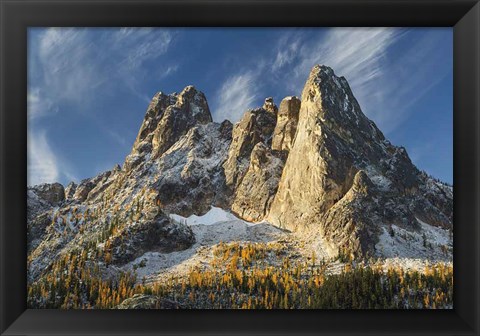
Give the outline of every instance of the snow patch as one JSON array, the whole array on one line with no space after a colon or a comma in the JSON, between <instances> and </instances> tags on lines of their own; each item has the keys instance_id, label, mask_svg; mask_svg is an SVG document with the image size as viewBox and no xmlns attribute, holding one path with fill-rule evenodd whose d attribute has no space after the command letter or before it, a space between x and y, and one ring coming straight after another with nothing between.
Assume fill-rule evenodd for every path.
<instances>
[{"instance_id":1,"label":"snow patch","mask_svg":"<svg viewBox=\"0 0 480 336\"><path fill-rule=\"evenodd\" d=\"M386 191L390 190L391 182L390 180L380 173L379 173L377 169L371 166L368 166L364 169L370 179L379 189L383 191Z\"/></svg>"},{"instance_id":2,"label":"snow patch","mask_svg":"<svg viewBox=\"0 0 480 336\"><path fill-rule=\"evenodd\" d=\"M223 209L216 207L212 207L209 211L202 216L192 215L188 217L184 217L176 214L170 214L169 217L174 220L178 222L184 223L189 226L202 224L205 225L212 225L220 222L231 221L240 221L248 224L252 224L251 223L241 220L231 213Z\"/></svg>"},{"instance_id":3,"label":"snow patch","mask_svg":"<svg viewBox=\"0 0 480 336\"><path fill-rule=\"evenodd\" d=\"M391 228L382 227L383 231L379 237L379 241L375 246L378 255L385 258L402 258L415 259L419 258L440 261L452 261L452 237L449 230L444 229L430 225L417 219L421 226L420 232L410 231L391 224Z\"/></svg>"},{"instance_id":4,"label":"snow patch","mask_svg":"<svg viewBox=\"0 0 480 336\"><path fill-rule=\"evenodd\" d=\"M437 227L428 224L424 222L417 218L416 219L421 225L423 233L424 232L427 239L428 240L438 246L443 245L448 245L452 243L450 236L449 230L447 230Z\"/></svg>"},{"instance_id":5,"label":"snow patch","mask_svg":"<svg viewBox=\"0 0 480 336\"><path fill-rule=\"evenodd\" d=\"M383 270L386 271L391 268L400 268L406 271L413 271L424 272L426 267L432 266L432 265L437 263L431 263L428 259L410 258L401 258L395 257L393 258L388 258L383 261L381 265ZM450 260L445 262L439 262L442 264L452 266L453 264Z\"/></svg>"}]
</instances>

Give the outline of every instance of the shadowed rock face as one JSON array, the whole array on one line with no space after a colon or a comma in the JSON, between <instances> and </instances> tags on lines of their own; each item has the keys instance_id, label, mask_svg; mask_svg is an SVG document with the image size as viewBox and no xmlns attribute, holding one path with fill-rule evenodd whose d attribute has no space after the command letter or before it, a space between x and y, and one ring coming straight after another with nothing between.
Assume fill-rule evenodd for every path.
<instances>
[{"instance_id":1,"label":"shadowed rock face","mask_svg":"<svg viewBox=\"0 0 480 336\"><path fill-rule=\"evenodd\" d=\"M87 200L91 200L98 196L110 183L106 181L112 181L111 175L116 173L118 171L115 167L113 170L104 172L92 178L82 180L78 185L74 184L68 184L65 194L68 201L74 201L78 203L83 202Z\"/></svg>"},{"instance_id":2,"label":"shadowed rock face","mask_svg":"<svg viewBox=\"0 0 480 336\"><path fill-rule=\"evenodd\" d=\"M272 150L263 143L260 142L256 144L251 153L249 167L236 190L233 199L231 210L245 220L253 222L261 221L266 215L270 207L277 190L286 157L286 153Z\"/></svg>"},{"instance_id":3,"label":"shadowed rock face","mask_svg":"<svg viewBox=\"0 0 480 336\"><path fill-rule=\"evenodd\" d=\"M228 120L221 124L215 123L195 126L155 162L158 169L158 177L151 187L158 192L157 201L169 212L187 216L206 213L212 205L219 207L228 207L229 195L225 182L225 175L222 165L225 161L231 140L232 125Z\"/></svg>"},{"instance_id":4,"label":"shadowed rock face","mask_svg":"<svg viewBox=\"0 0 480 336\"><path fill-rule=\"evenodd\" d=\"M270 147L271 145L272 134L276 123L276 115L272 113L273 107L270 106L271 110L266 110L265 107L247 111L239 122L233 126L232 142L228 153L228 157L223 167L225 171L226 181L227 186L235 190L243 178L249 166L251 153L255 145L261 142Z\"/></svg>"},{"instance_id":5,"label":"shadowed rock face","mask_svg":"<svg viewBox=\"0 0 480 336\"><path fill-rule=\"evenodd\" d=\"M140 222L136 225L128 226L123 227L121 234L117 235L112 239L108 241L107 249L112 255L112 264L122 265L131 261L149 251L168 252L183 250L191 246L195 241L190 227L177 225L173 222L163 213L159 212L153 219Z\"/></svg>"},{"instance_id":6,"label":"shadowed rock face","mask_svg":"<svg viewBox=\"0 0 480 336\"><path fill-rule=\"evenodd\" d=\"M67 201L71 200L74 196L77 186L78 185L74 182L70 182L65 189L65 198Z\"/></svg>"},{"instance_id":7,"label":"shadowed rock face","mask_svg":"<svg viewBox=\"0 0 480 336\"><path fill-rule=\"evenodd\" d=\"M65 194L64 187L59 183L54 183L50 184L48 183L38 185L31 187L27 188L42 200L48 203L53 206L55 206L62 202L65 198Z\"/></svg>"}]
</instances>

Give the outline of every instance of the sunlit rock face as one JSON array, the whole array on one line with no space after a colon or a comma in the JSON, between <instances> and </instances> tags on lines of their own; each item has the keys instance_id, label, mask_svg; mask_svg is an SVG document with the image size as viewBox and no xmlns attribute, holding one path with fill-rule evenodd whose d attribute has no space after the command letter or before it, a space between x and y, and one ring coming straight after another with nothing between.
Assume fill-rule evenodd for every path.
<instances>
[{"instance_id":1,"label":"sunlit rock face","mask_svg":"<svg viewBox=\"0 0 480 336\"><path fill-rule=\"evenodd\" d=\"M410 160L404 148L393 146L371 120L364 115L345 78L336 76L331 68L324 66L314 66L303 90L296 134L283 170L276 195L266 219L279 226L298 232L309 232L324 242L332 255L345 251L354 255L378 254L375 246L383 227L394 225L412 230L419 230L419 219L426 219L431 224L446 227L452 227L452 192L449 186L435 182L417 169Z\"/></svg>"},{"instance_id":2,"label":"sunlit rock face","mask_svg":"<svg viewBox=\"0 0 480 336\"><path fill-rule=\"evenodd\" d=\"M300 99L294 96L283 98L278 111L277 121L272 140L272 150L284 150L289 151L293 144L296 133L301 103Z\"/></svg>"}]
</instances>

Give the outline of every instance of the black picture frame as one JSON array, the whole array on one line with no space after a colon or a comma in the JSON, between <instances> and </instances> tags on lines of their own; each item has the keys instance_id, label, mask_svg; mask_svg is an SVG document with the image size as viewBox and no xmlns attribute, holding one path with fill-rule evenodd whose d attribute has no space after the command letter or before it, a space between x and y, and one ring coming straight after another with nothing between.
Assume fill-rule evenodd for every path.
<instances>
[{"instance_id":1,"label":"black picture frame","mask_svg":"<svg viewBox=\"0 0 480 336\"><path fill-rule=\"evenodd\" d=\"M145 1L124 0L116 1L0 0L1 49L0 116L0 247L1 251L0 290L0 334L5 335L203 335L238 335L242 334L271 335L312 335L316 334L353 335L402 334L417 335L479 335L479 277L480 163L479 159L480 101L480 3L472 0L377 0L297 1L243 0L217 1L213 0ZM160 310L140 311L26 310L26 224L27 141L27 28L32 26L254 26L258 27L297 26L452 26L454 32L454 309L441 311L429 310L334 310L276 311L202 310L174 311Z\"/></svg>"}]
</instances>

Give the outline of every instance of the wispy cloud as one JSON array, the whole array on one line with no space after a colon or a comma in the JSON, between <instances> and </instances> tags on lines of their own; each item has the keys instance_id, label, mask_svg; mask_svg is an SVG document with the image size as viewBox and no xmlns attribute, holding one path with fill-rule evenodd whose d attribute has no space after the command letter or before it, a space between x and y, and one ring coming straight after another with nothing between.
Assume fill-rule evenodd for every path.
<instances>
[{"instance_id":1,"label":"wispy cloud","mask_svg":"<svg viewBox=\"0 0 480 336\"><path fill-rule=\"evenodd\" d=\"M32 110L28 113L43 115L59 111L55 107L64 102L87 105L95 95L91 94L100 88L104 91L112 90L111 82L116 81L115 89L123 87L138 96L137 83L149 72L142 67L148 62L156 59L166 53L174 35L169 31L144 28L102 29L64 28L48 28L39 37L38 50L32 50L32 62L31 77L43 86L30 86L28 91L42 99L42 103L34 107L42 107L43 111Z\"/></svg>"},{"instance_id":2,"label":"wispy cloud","mask_svg":"<svg viewBox=\"0 0 480 336\"><path fill-rule=\"evenodd\" d=\"M371 118L387 133L397 128L409 115L411 106L422 97L451 71L451 65L447 64L439 69L438 64L442 63L437 51L441 36L431 29L427 30L412 44L405 45L401 51L396 51L397 59L393 64L389 50L410 32L406 29L388 28L333 28L317 40L307 40L297 32L289 32L279 40L275 60L271 68L277 77L282 73L288 73L288 78L285 82L293 93L299 94L311 68L316 64L323 64L332 67L337 75L346 77L365 114Z\"/></svg>"},{"instance_id":3,"label":"wispy cloud","mask_svg":"<svg viewBox=\"0 0 480 336\"><path fill-rule=\"evenodd\" d=\"M255 64L244 68L239 74L229 77L222 85L218 95L221 102L216 110L218 115L236 122L248 107L248 104L254 102L262 92L257 88L253 89L250 84L266 82L271 86L283 85L288 94L300 95L301 91L311 69L315 64L324 64L333 68L337 75L342 75L346 77L360 102L367 115L381 119L375 114L379 109L380 103L385 102L387 92L382 80L388 59L386 55L388 48L402 36L403 31L391 28L336 28L328 30L315 39L308 38L306 30L290 30L279 37L272 53L263 55L255 59ZM276 92L269 92L268 95L272 95Z\"/></svg>"},{"instance_id":4,"label":"wispy cloud","mask_svg":"<svg viewBox=\"0 0 480 336\"><path fill-rule=\"evenodd\" d=\"M53 103L50 99L46 97L42 97L42 93L40 88L32 88L28 93L27 97L27 101L28 117L30 121L40 118L48 114L49 112L54 111L56 112L56 110Z\"/></svg>"},{"instance_id":5,"label":"wispy cloud","mask_svg":"<svg viewBox=\"0 0 480 336\"><path fill-rule=\"evenodd\" d=\"M439 52L439 46L445 43L444 36L439 34L433 29L429 29L404 50L399 59L395 64L389 64L389 71L376 86L381 88L384 95L382 100L378 102L376 109L372 108L373 117L379 120L380 123L384 124L387 131L395 129L414 112L413 107L420 100L452 71L452 65L450 59L444 58L444 53Z\"/></svg>"},{"instance_id":6,"label":"wispy cloud","mask_svg":"<svg viewBox=\"0 0 480 336\"><path fill-rule=\"evenodd\" d=\"M34 135L29 133L28 142L28 185L33 185L45 182L54 182L58 181L59 173L57 165L57 160L46 139L45 133Z\"/></svg>"},{"instance_id":7,"label":"wispy cloud","mask_svg":"<svg viewBox=\"0 0 480 336\"><path fill-rule=\"evenodd\" d=\"M318 58L303 61L300 65L300 69L305 70L311 60L315 63L323 63L332 67L338 75L342 75L346 77L350 84L365 113L376 121L383 130L394 127L390 117L385 115L389 111L393 111L386 106L385 102L391 92L391 81L387 87L384 79L387 59L387 49L401 37L401 30L390 28L378 28L350 29L344 28L330 31L324 42L314 48L313 54Z\"/></svg>"},{"instance_id":8,"label":"wispy cloud","mask_svg":"<svg viewBox=\"0 0 480 336\"><path fill-rule=\"evenodd\" d=\"M277 49L272 66L272 69L275 74L278 71L283 69L291 64L297 59L299 55L298 51L302 43L301 39L301 35L297 33L288 33L280 38L277 44Z\"/></svg>"},{"instance_id":9,"label":"wispy cloud","mask_svg":"<svg viewBox=\"0 0 480 336\"><path fill-rule=\"evenodd\" d=\"M105 130L109 136L119 144L125 147L126 148L130 147L131 143L130 145L123 136L116 132L110 129L106 128L105 129Z\"/></svg>"},{"instance_id":10,"label":"wispy cloud","mask_svg":"<svg viewBox=\"0 0 480 336\"><path fill-rule=\"evenodd\" d=\"M171 33L163 30L159 31L154 31L153 28L122 28L117 34L113 47L120 52L125 53L122 63L126 69L136 69L141 66L145 62L149 60L156 59L167 51L173 37Z\"/></svg>"},{"instance_id":11,"label":"wispy cloud","mask_svg":"<svg viewBox=\"0 0 480 336\"><path fill-rule=\"evenodd\" d=\"M179 64L173 64L169 65L165 68L161 68L158 72L158 77L163 79L177 72L180 66Z\"/></svg>"},{"instance_id":12,"label":"wispy cloud","mask_svg":"<svg viewBox=\"0 0 480 336\"><path fill-rule=\"evenodd\" d=\"M286 46L295 46L295 52L290 52L289 62L283 62L281 66L276 66L277 62L272 66L273 71L285 71L286 66L292 77L287 82L291 90L300 95L304 83L312 67L316 64L322 64L332 67L337 75L342 75L346 77L359 101L367 114L371 113L370 107L375 105L384 100L385 88L381 86L379 82L384 74L388 48L402 36L402 31L394 28L335 28L329 30L325 35L316 40L301 40L297 33L283 38L277 50L277 58L285 54L285 50L291 50Z\"/></svg>"},{"instance_id":13,"label":"wispy cloud","mask_svg":"<svg viewBox=\"0 0 480 336\"><path fill-rule=\"evenodd\" d=\"M226 119L233 121L238 121L246 110L254 107L253 104L257 98L257 92L254 87L255 85L255 76L253 72L248 71L243 73L237 74L227 78L218 91L216 95L218 102L213 114L215 120L222 121Z\"/></svg>"},{"instance_id":14,"label":"wispy cloud","mask_svg":"<svg viewBox=\"0 0 480 336\"><path fill-rule=\"evenodd\" d=\"M59 182L62 177L70 181L77 181L75 174L73 174L66 164L63 164L62 160L58 158L52 149L48 141L47 135L45 131L37 132L28 131L28 185L34 185L42 183L46 183Z\"/></svg>"},{"instance_id":15,"label":"wispy cloud","mask_svg":"<svg viewBox=\"0 0 480 336\"><path fill-rule=\"evenodd\" d=\"M435 141L425 141L421 143L416 145L417 146L412 146L409 152L410 159L415 163L420 162L425 155L429 153L434 149Z\"/></svg>"},{"instance_id":16,"label":"wispy cloud","mask_svg":"<svg viewBox=\"0 0 480 336\"><path fill-rule=\"evenodd\" d=\"M42 30L30 30L35 37L29 45L29 71L28 110L29 126L32 130L29 143L29 175L34 183L52 181L66 176L68 162L59 160L57 155L47 141L48 135L40 120L59 113L77 113L96 121L96 116L88 115L92 105L98 103L98 95L108 95L117 92L128 92L146 102L150 102L150 97L138 89L140 84L149 73L147 63L156 60L166 53L173 40L175 34L170 31L150 28L95 29L73 28L49 28ZM119 135L122 131L113 129L109 126L106 134L123 146L127 146L126 141ZM165 65L165 73L175 72L175 68Z\"/></svg>"}]
</instances>

